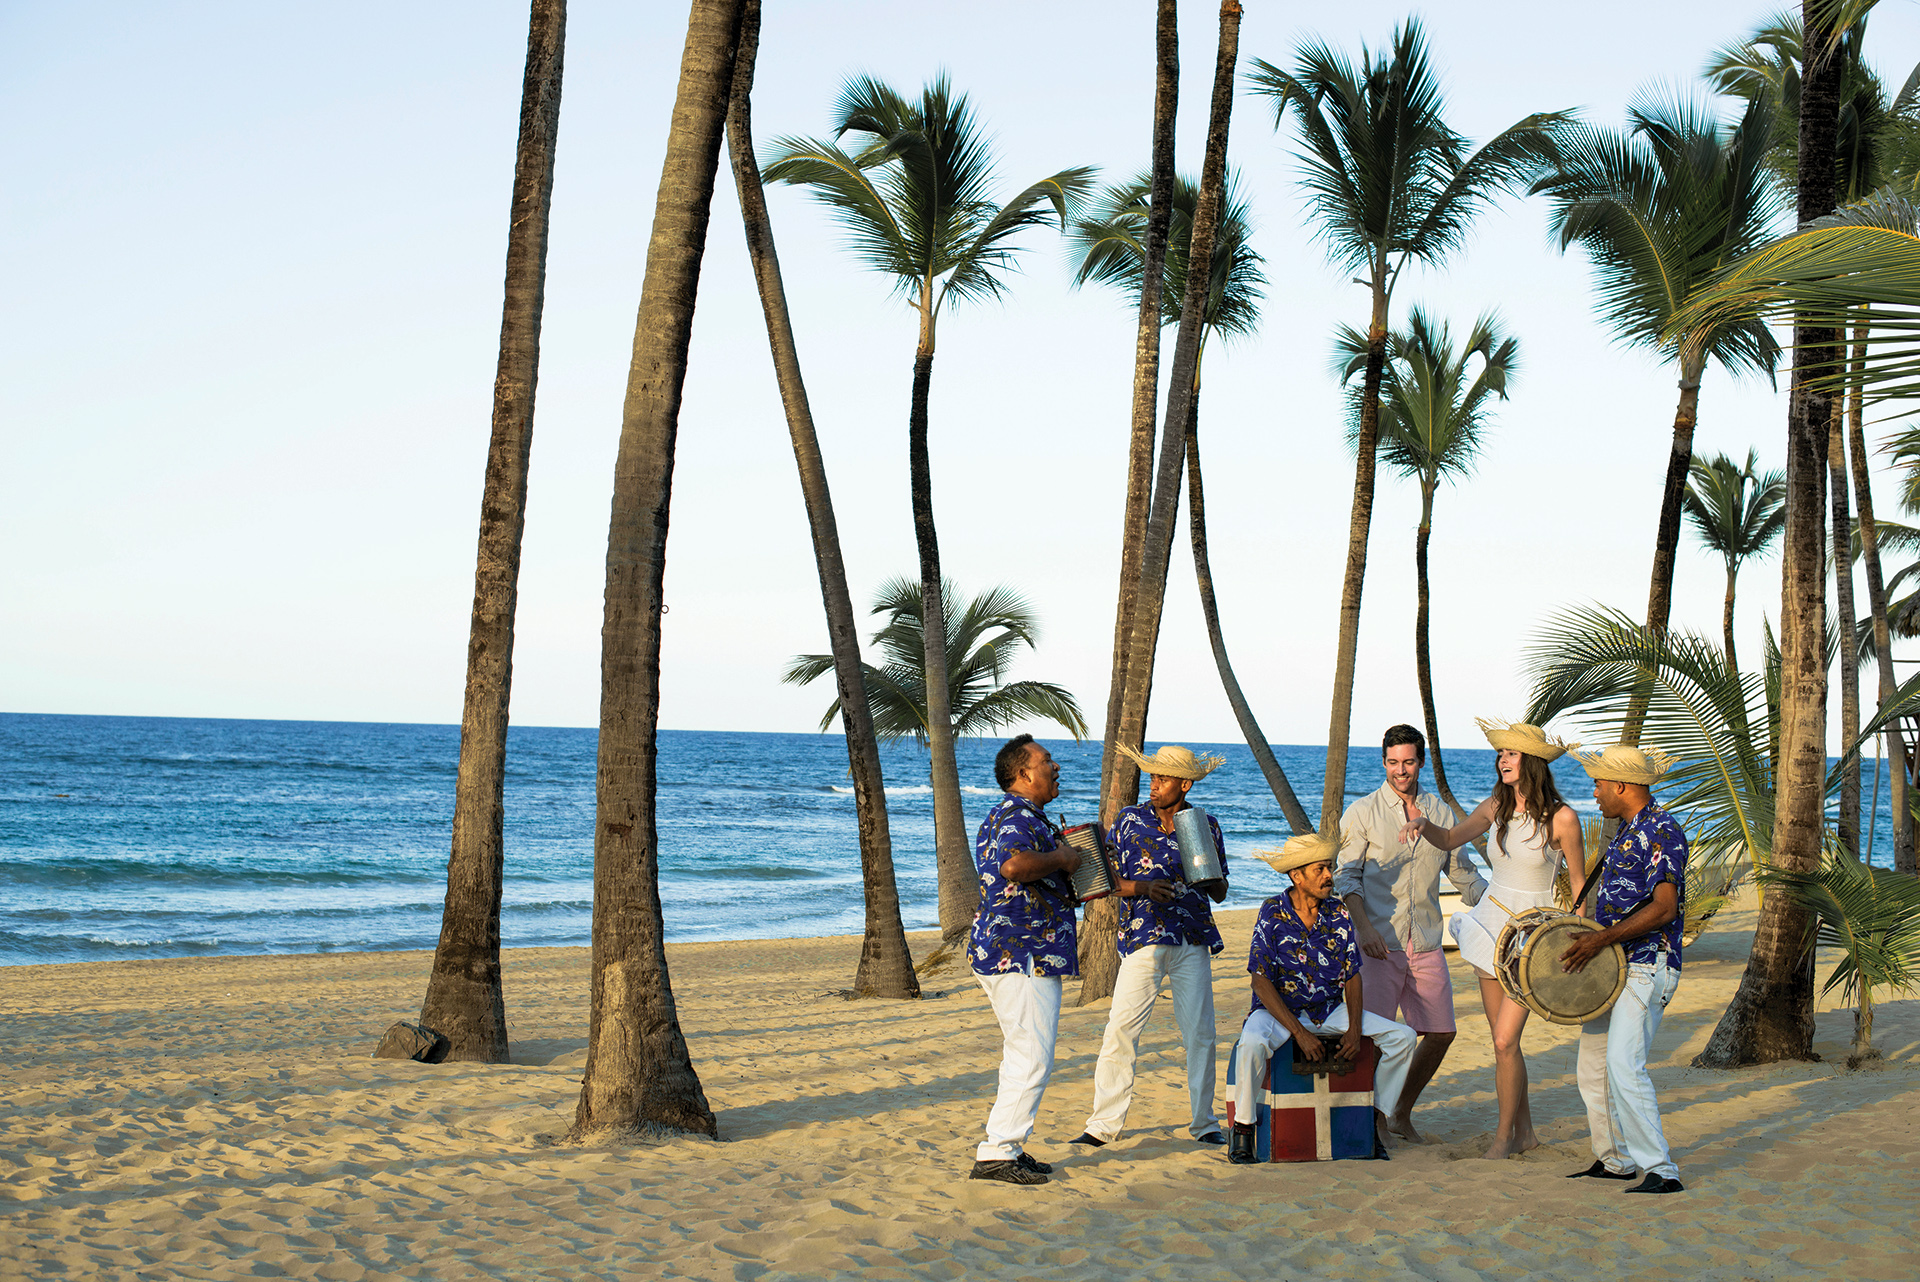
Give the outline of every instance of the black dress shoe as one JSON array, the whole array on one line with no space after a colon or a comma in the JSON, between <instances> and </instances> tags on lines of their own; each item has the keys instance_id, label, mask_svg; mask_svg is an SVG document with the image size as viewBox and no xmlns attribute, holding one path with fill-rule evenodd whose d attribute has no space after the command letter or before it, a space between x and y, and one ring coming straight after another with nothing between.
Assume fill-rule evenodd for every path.
<instances>
[{"instance_id":1,"label":"black dress shoe","mask_svg":"<svg viewBox=\"0 0 1920 1282\"><path fill-rule=\"evenodd\" d=\"M1653 1194L1669 1194L1684 1191L1684 1185L1676 1179L1658 1176L1649 1171L1643 1182L1624 1191L1630 1194L1640 1193Z\"/></svg>"},{"instance_id":2,"label":"black dress shoe","mask_svg":"<svg viewBox=\"0 0 1920 1282\"><path fill-rule=\"evenodd\" d=\"M1068 1142L1072 1144L1086 1145L1094 1148L1105 1146L1106 1141L1093 1136L1089 1133L1084 1132Z\"/></svg>"},{"instance_id":3,"label":"black dress shoe","mask_svg":"<svg viewBox=\"0 0 1920 1282\"><path fill-rule=\"evenodd\" d=\"M1596 1160L1589 1168L1569 1175L1564 1178L1580 1178L1589 1177L1623 1181L1635 1179L1636 1175L1632 1172L1622 1173L1613 1172L1605 1167L1603 1162Z\"/></svg>"},{"instance_id":4,"label":"black dress shoe","mask_svg":"<svg viewBox=\"0 0 1920 1282\"><path fill-rule=\"evenodd\" d=\"M1027 1169L1014 1160L977 1161L970 1170L969 1179L998 1181L1019 1185L1035 1185L1050 1182L1045 1174Z\"/></svg>"},{"instance_id":5,"label":"black dress shoe","mask_svg":"<svg viewBox=\"0 0 1920 1282\"><path fill-rule=\"evenodd\" d=\"M1197 1142L1210 1145L1223 1145L1227 1142L1225 1137L1221 1132L1215 1131L1197 1137Z\"/></svg>"},{"instance_id":6,"label":"black dress shoe","mask_svg":"<svg viewBox=\"0 0 1920 1282\"><path fill-rule=\"evenodd\" d=\"M1017 1165L1028 1171L1045 1176L1052 1173L1053 1169L1051 1164L1039 1161L1023 1151L1014 1160Z\"/></svg>"},{"instance_id":7,"label":"black dress shoe","mask_svg":"<svg viewBox=\"0 0 1920 1282\"><path fill-rule=\"evenodd\" d=\"M1251 1130L1243 1133L1236 1128L1228 1141L1228 1161L1233 1164L1258 1164L1258 1159L1256 1151L1255 1136Z\"/></svg>"}]
</instances>

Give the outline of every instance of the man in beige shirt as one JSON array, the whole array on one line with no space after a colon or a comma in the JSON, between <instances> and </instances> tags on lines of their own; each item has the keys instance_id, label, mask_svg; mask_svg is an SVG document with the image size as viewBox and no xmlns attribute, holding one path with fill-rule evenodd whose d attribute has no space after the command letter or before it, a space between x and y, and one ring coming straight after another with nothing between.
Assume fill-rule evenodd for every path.
<instances>
[{"instance_id":1,"label":"man in beige shirt","mask_svg":"<svg viewBox=\"0 0 1920 1282\"><path fill-rule=\"evenodd\" d=\"M1405 724L1391 727L1383 738L1383 761L1388 781L1379 789L1349 806L1341 820L1342 843L1333 888L1350 910L1361 946L1363 999L1366 1011L1411 1025L1420 1036L1404 1088L1387 1125L1390 1133L1422 1143L1410 1119L1412 1107L1439 1067L1456 1031L1450 979L1442 950L1443 913L1439 903L1439 877L1444 871L1468 907L1477 903L1487 884L1461 849L1448 852L1422 839L1402 843L1399 833L1408 820L1422 815L1444 829L1454 827L1462 818L1437 796L1419 790L1426 740L1419 730Z\"/></svg>"}]
</instances>

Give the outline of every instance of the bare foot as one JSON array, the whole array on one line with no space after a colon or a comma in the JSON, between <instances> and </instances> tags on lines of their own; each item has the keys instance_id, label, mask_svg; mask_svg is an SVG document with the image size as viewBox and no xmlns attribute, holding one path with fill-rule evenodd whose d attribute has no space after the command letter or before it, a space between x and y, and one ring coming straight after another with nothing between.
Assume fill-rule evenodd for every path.
<instances>
[{"instance_id":1,"label":"bare foot","mask_svg":"<svg viewBox=\"0 0 1920 1282\"><path fill-rule=\"evenodd\" d=\"M1422 1144L1426 1142L1413 1125L1409 1117L1396 1116L1386 1123L1386 1130L1388 1134L1402 1138L1414 1144Z\"/></svg>"},{"instance_id":2,"label":"bare foot","mask_svg":"<svg viewBox=\"0 0 1920 1282\"><path fill-rule=\"evenodd\" d=\"M1482 1157L1491 1160L1503 1160L1507 1158L1517 1156L1538 1146L1539 1142L1536 1136L1514 1137L1504 1140L1497 1140Z\"/></svg>"},{"instance_id":3,"label":"bare foot","mask_svg":"<svg viewBox=\"0 0 1920 1282\"><path fill-rule=\"evenodd\" d=\"M1376 1110L1375 1114L1376 1134L1377 1143L1383 1148L1389 1147L1388 1136L1392 1133L1392 1129L1386 1118Z\"/></svg>"}]
</instances>

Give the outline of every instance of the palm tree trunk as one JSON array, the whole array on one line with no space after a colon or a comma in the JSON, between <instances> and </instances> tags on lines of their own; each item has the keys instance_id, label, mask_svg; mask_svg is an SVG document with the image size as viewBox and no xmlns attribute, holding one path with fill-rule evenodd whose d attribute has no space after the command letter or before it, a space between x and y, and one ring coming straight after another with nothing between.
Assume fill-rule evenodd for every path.
<instances>
[{"instance_id":1,"label":"palm tree trunk","mask_svg":"<svg viewBox=\"0 0 1920 1282\"><path fill-rule=\"evenodd\" d=\"M1844 407L1846 398L1844 392L1832 396L1828 443L1833 559L1835 571L1835 607L1842 622L1839 674L1841 693L1840 733L1842 745L1851 746L1858 737L1860 722L1859 687L1859 660L1855 635L1857 613L1854 598L1851 556L1847 554L1851 541L1851 515L1849 509ZM1843 764L1837 828L1841 840L1854 859L1859 858L1861 810L1860 762L1857 753Z\"/></svg>"},{"instance_id":2,"label":"palm tree trunk","mask_svg":"<svg viewBox=\"0 0 1920 1282\"><path fill-rule=\"evenodd\" d=\"M1833 368L1838 333L1796 324L1787 437L1787 493L1781 616L1780 757L1772 863L1781 868L1811 872L1820 868L1825 809L1827 679L1824 660L1826 451L1831 416L1829 395L1809 384L1809 370ZM1784 894L1764 896L1748 964L1737 992L1695 1064L1714 1068L1813 1057L1813 951L1806 946L1808 918ZM1805 71L1799 107L1797 215L1802 226L1833 210L1841 64L1824 0L1803 0Z\"/></svg>"},{"instance_id":3,"label":"palm tree trunk","mask_svg":"<svg viewBox=\"0 0 1920 1282\"><path fill-rule=\"evenodd\" d=\"M1195 389L1213 247L1222 203L1241 10L1237 0L1222 0L1207 140L1188 253L1188 276L1170 374L1169 399L1143 557L1140 594L1134 620L1119 729L1120 742L1138 746L1143 740L1181 480L1186 432L1173 426L1185 424ZM1082 976L1080 1004L1111 995L1119 961L1115 945L1119 917L1116 897L1107 897L1090 907L1079 940L1079 964ZM1103 816L1118 808L1111 793L1102 803Z\"/></svg>"},{"instance_id":4,"label":"palm tree trunk","mask_svg":"<svg viewBox=\"0 0 1920 1282\"><path fill-rule=\"evenodd\" d=\"M1696 424L1700 384L1705 362L1705 353L1684 358L1679 383L1680 393L1673 422L1669 461L1656 528L1656 539L1650 581L1647 627L1655 636L1664 635L1670 618L1673 577L1679 539L1682 508L1691 467L1691 446ZM1623 731L1623 742L1638 744L1646 709L1645 697L1632 702ZM1614 825L1609 821L1607 829L1610 835Z\"/></svg>"},{"instance_id":5,"label":"palm tree trunk","mask_svg":"<svg viewBox=\"0 0 1920 1282\"><path fill-rule=\"evenodd\" d=\"M1723 641L1729 670L1738 673L1738 667L1735 643L1734 626L1738 564L1729 558L1726 563L1726 586L1723 603Z\"/></svg>"},{"instance_id":6,"label":"palm tree trunk","mask_svg":"<svg viewBox=\"0 0 1920 1282\"><path fill-rule=\"evenodd\" d=\"M1431 675L1429 637L1430 607L1429 548L1436 483L1433 479L1422 478L1422 514L1416 537L1417 604L1415 634L1416 671L1436 789L1443 800L1457 812L1467 813L1453 796L1445 774Z\"/></svg>"},{"instance_id":7,"label":"palm tree trunk","mask_svg":"<svg viewBox=\"0 0 1920 1282\"><path fill-rule=\"evenodd\" d=\"M1148 224L1143 249L1142 290L1138 312L1126 499L1123 517L1120 576L1102 766L1100 824L1109 826L1117 809L1138 799L1139 770L1116 751L1149 512L1158 392L1163 274L1172 208L1174 177L1174 127L1178 95L1177 0L1159 0L1156 24L1156 82Z\"/></svg>"},{"instance_id":8,"label":"palm tree trunk","mask_svg":"<svg viewBox=\"0 0 1920 1282\"><path fill-rule=\"evenodd\" d=\"M921 577L923 637L930 776L935 816L935 852L940 891L940 916L943 939L952 942L967 931L979 905L979 875L969 854L953 734L941 568L932 502L928 431L928 399L934 352L934 332L929 298L915 360L909 431L911 501Z\"/></svg>"},{"instance_id":9,"label":"palm tree trunk","mask_svg":"<svg viewBox=\"0 0 1920 1282\"><path fill-rule=\"evenodd\" d=\"M855 616L847 583L829 485L799 364L781 272L759 170L753 149L751 94L760 27L761 0L746 0L732 86L727 130L731 162L742 210L745 236L767 324L771 350L809 520L835 670L857 814L866 918L863 945L855 981L856 992L886 997L916 998L921 994L904 934L895 880L881 762L866 695Z\"/></svg>"},{"instance_id":10,"label":"palm tree trunk","mask_svg":"<svg viewBox=\"0 0 1920 1282\"><path fill-rule=\"evenodd\" d=\"M745 0L693 0L648 250L616 460L606 577L596 815L591 1009L588 1052L572 1137L662 1128L716 1135L717 1128L680 1029L669 979L658 885L656 769L662 601L675 443L693 314Z\"/></svg>"},{"instance_id":11,"label":"palm tree trunk","mask_svg":"<svg viewBox=\"0 0 1920 1282\"><path fill-rule=\"evenodd\" d=\"M516 608L544 298L544 276L562 82L566 0L532 0L510 220L502 326L481 515L444 918L419 1019L449 1039L451 1060L502 1063L510 1057L500 965L500 913L504 864L503 795Z\"/></svg>"},{"instance_id":12,"label":"palm tree trunk","mask_svg":"<svg viewBox=\"0 0 1920 1282\"><path fill-rule=\"evenodd\" d=\"M1320 817L1320 831L1330 834L1343 812L1360 615L1375 486L1380 397L1387 335L1388 295L1385 276L1386 266L1382 252L1372 270L1372 297L1356 453L1354 492L1350 515L1348 557L1342 586L1336 659Z\"/></svg>"},{"instance_id":13,"label":"palm tree trunk","mask_svg":"<svg viewBox=\"0 0 1920 1282\"><path fill-rule=\"evenodd\" d=\"M1857 397L1850 401L1848 414L1849 456L1855 502L1859 512L1862 558L1866 573L1869 606L1876 644L1878 676L1877 699L1882 708L1892 699L1897 683L1893 668L1887 598L1874 516L1861 401ZM1895 868L1912 874L1916 870L1913 831L1907 798L1907 746L1896 719L1887 726L1888 754L1891 758L1890 801L1895 843ZM1856 371L1863 363L1870 322L1863 318L1855 327L1852 357Z\"/></svg>"},{"instance_id":14,"label":"palm tree trunk","mask_svg":"<svg viewBox=\"0 0 1920 1282\"><path fill-rule=\"evenodd\" d=\"M1226 694L1241 731L1291 829L1300 835L1312 831L1312 824L1256 720L1233 671L1224 642L1211 575L1207 541L1203 487L1197 437L1199 389L1195 388L1188 412L1185 447L1191 543L1200 598L1213 656Z\"/></svg>"}]
</instances>

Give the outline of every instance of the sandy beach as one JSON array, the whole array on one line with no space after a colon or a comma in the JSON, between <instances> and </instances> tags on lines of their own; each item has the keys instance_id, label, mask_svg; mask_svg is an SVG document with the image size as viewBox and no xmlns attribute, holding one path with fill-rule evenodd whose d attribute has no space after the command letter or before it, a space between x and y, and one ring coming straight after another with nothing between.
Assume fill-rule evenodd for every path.
<instances>
[{"instance_id":1,"label":"sandy beach","mask_svg":"<svg viewBox=\"0 0 1920 1282\"><path fill-rule=\"evenodd\" d=\"M513 1064L430 1066L368 1057L385 1025L416 1013L431 957L421 952L99 963L0 970L4 1138L0 1140L0 1272L10 1276L140 1278L690 1277L743 1279L852 1274L869 1279L978 1276L1237 1278L1559 1277L1908 1278L1916 1269L1909 1210L1920 1157L1920 999L1883 1001L1876 1026L1886 1062L1852 1074L1841 1066L1852 1014L1823 1001L1816 1045L1828 1061L1721 1073L1688 1068L1741 975L1754 919L1732 909L1688 953L1684 979L1656 1044L1654 1076L1687 1192L1661 1199L1626 1197L1618 1185L1562 1178L1591 1160L1573 1075L1576 1031L1534 1020L1526 1037L1541 1149L1504 1163L1479 1160L1494 1121L1490 1048L1476 998L1461 1000L1462 1034L1415 1116L1431 1143L1396 1148L1392 1161L1237 1167L1185 1137L1182 1059L1169 1005L1148 1025L1129 1133L1096 1153L1066 1146L1085 1118L1106 1002L1064 1012L1057 1067L1030 1150L1059 1166L1051 1185L1021 1189L964 1178L994 1086L999 1040L982 993L964 972L933 976L920 1004L846 1000L857 938L670 946L680 1016L723 1137L614 1148L565 1146L585 1052L587 953L580 949L513 950L505 959ZM1252 912L1222 913L1228 949L1214 962L1222 1064L1248 1000L1244 964ZM1453 959L1457 995L1473 992L1469 970Z\"/></svg>"}]
</instances>

